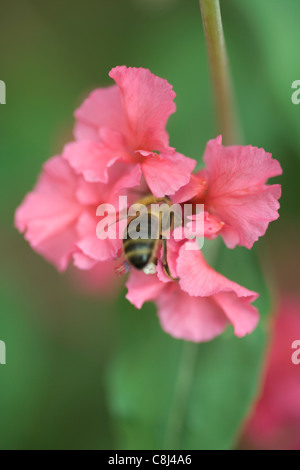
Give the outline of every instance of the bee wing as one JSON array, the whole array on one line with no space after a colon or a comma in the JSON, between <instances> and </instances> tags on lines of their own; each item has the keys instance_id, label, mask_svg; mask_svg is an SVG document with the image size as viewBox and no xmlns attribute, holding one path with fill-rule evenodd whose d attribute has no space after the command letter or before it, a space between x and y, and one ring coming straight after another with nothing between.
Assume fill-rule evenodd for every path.
<instances>
[{"instance_id":1,"label":"bee wing","mask_svg":"<svg viewBox=\"0 0 300 470\"><path fill-rule=\"evenodd\" d=\"M147 213L142 214L137 217L133 217L128 224L127 231L128 237L134 240L141 239L145 240L146 239L159 239L159 218L155 215L147 212Z\"/></svg>"}]
</instances>

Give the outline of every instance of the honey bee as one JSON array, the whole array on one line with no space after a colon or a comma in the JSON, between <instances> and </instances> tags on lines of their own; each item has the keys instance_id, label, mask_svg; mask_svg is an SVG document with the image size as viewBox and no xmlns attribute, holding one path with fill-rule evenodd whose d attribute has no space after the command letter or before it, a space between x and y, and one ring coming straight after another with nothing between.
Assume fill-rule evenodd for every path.
<instances>
[{"instance_id":1,"label":"honey bee","mask_svg":"<svg viewBox=\"0 0 300 470\"><path fill-rule=\"evenodd\" d=\"M152 194L139 200L134 206L139 212L139 206L147 207L147 211L130 218L126 227L123 239L122 246L124 255L129 264L139 270L144 270L149 266L157 263L156 255L159 243L162 243L163 250L162 255L162 267L167 277L173 280L178 280L173 277L170 270L167 259L167 239L164 235L164 230L172 230L174 227L174 221L175 217L173 212L168 210L172 203L167 196L160 198L155 198ZM144 227L144 233L139 232L139 238L136 238L136 226L131 222L139 217L139 223L140 227ZM153 207L154 203L159 208L157 212ZM164 207L168 217L164 217ZM156 236L153 238L153 233Z\"/></svg>"}]
</instances>

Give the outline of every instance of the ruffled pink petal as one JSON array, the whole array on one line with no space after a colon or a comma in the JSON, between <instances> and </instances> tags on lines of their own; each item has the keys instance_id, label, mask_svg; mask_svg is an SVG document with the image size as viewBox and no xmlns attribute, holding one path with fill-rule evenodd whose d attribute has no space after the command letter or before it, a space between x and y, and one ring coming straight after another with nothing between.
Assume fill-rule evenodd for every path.
<instances>
[{"instance_id":1,"label":"ruffled pink petal","mask_svg":"<svg viewBox=\"0 0 300 470\"><path fill-rule=\"evenodd\" d=\"M17 210L15 216L15 224L20 232L25 232L25 238L35 250L55 265L60 270L65 269L75 248L77 240L77 233L75 227L76 222L81 210L80 206L77 202L75 196L75 190L77 182L77 177L72 170L66 161L59 157L53 157L45 163L42 173L34 190L26 196L24 200Z\"/></svg>"},{"instance_id":2,"label":"ruffled pink petal","mask_svg":"<svg viewBox=\"0 0 300 470\"><path fill-rule=\"evenodd\" d=\"M209 296L223 292L233 292L239 297L243 297L249 302L254 301L258 296L258 294L243 287L228 279L219 273L218 273L208 265L200 250L189 250L195 242L186 242L180 249L177 264L177 273L181 281L179 281L181 288L191 296Z\"/></svg>"},{"instance_id":3,"label":"ruffled pink petal","mask_svg":"<svg viewBox=\"0 0 300 470\"><path fill-rule=\"evenodd\" d=\"M196 197L200 200L204 194L207 187L207 183L205 179L198 174L192 174L190 180L188 184L180 188L172 197L172 203L181 203L185 202L190 201Z\"/></svg>"},{"instance_id":4,"label":"ruffled pink petal","mask_svg":"<svg viewBox=\"0 0 300 470\"><path fill-rule=\"evenodd\" d=\"M121 156L117 151L115 152L110 148L103 145L102 143L90 141L82 141L71 143L65 146L63 154L63 158L65 158L76 172L83 175L86 180L90 182L100 182L107 183L108 179L108 170Z\"/></svg>"},{"instance_id":5,"label":"ruffled pink petal","mask_svg":"<svg viewBox=\"0 0 300 470\"><path fill-rule=\"evenodd\" d=\"M238 244L246 247L250 249L255 241L257 241L259 237L264 235L268 227L270 221L277 219L279 217L278 210L280 206L278 200L281 195L281 188L279 184L267 186L267 184L257 192L250 193L241 197L236 195L228 196L222 200L220 199L214 206L214 210L221 216L224 223L224 227L220 233L229 249L233 248ZM211 207L210 202L207 206Z\"/></svg>"},{"instance_id":6,"label":"ruffled pink petal","mask_svg":"<svg viewBox=\"0 0 300 470\"><path fill-rule=\"evenodd\" d=\"M76 190L76 198L82 205L87 206L94 206L96 212L96 207L100 204L102 200L108 200L109 189L108 184L87 182L81 175L78 179L78 184Z\"/></svg>"},{"instance_id":7,"label":"ruffled pink petal","mask_svg":"<svg viewBox=\"0 0 300 470\"><path fill-rule=\"evenodd\" d=\"M172 154L159 154L161 155L153 154L145 159L142 164L142 170L148 185L152 193L156 197L161 197L174 194L179 188L188 183L191 177L191 174L196 165L196 161L178 153L174 153Z\"/></svg>"},{"instance_id":8,"label":"ruffled pink petal","mask_svg":"<svg viewBox=\"0 0 300 470\"><path fill-rule=\"evenodd\" d=\"M108 127L123 134L127 126L126 119L123 108L120 91L118 86L114 85L109 87L94 90L78 109L75 111L76 123L74 131L76 140L91 140L95 141L99 140L99 129L103 127Z\"/></svg>"},{"instance_id":9,"label":"ruffled pink petal","mask_svg":"<svg viewBox=\"0 0 300 470\"><path fill-rule=\"evenodd\" d=\"M140 309L145 302L151 301L155 300L163 289L165 284L159 281L155 274L146 274L137 270L132 269L128 280L126 284L128 291L126 297L136 308Z\"/></svg>"},{"instance_id":10,"label":"ruffled pink petal","mask_svg":"<svg viewBox=\"0 0 300 470\"><path fill-rule=\"evenodd\" d=\"M117 240L111 240L109 239L101 240L97 238L96 234L92 235L86 237L77 243L78 248L85 254L89 257L95 260L100 261L113 260L117 256L118 252L121 247L121 241Z\"/></svg>"},{"instance_id":11,"label":"ruffled pink petal","mask_svg":"<svg viewBox=\"0 0 300 470\"><path fill-rule=\"evenodd\" d=\"M207 238L215 238L223 228L224 224L224 222L219 219L219 217L213 215L208 213L206 210L204 213L204 236Z\"/></svg>"},{"instance_id":12,"label":"ruffled pink petal","mask_svg":"<svg viewBox=\"0 0 300 470\"><path fill-rule=\"evenodd\" d=\"M240 298L233 292L223 292L218 294L214 295L214 301L218 304L234 327L234 332L236 336L241 337L252 332L255 328L259 320L259 315L257 309L253 306L249 304L249 300L246 298Z\"/></svg>"},{"instance_id":13,"label":"ruffled pink petal","mask_svg":"<svg viewBox=\"0 0 300 470\"><path fill-rule=\"evenodd\" d=\"M214 216L206 211L203 213L195 214L187 218L191 220L185 224L185 227L176 227L174 230L174 236L176 240L181 240L185 238L196 237L205 237L211 239L215 238L224 227L224 223L216 216Z\"/></svg>"},{"instance_id":14,"label":"ruffled pink petal","mask_svg":"<svg viewBox=\"0 0 300 470\"><path fill-rule=\"evenodd\" d=\"M119 209L120 204L122 202L120 209L121 210L137 201L140 197L138 193L136 193L134 188L140 185L142 175L141 168L139 164L130 165L118 160L112 167L108 168L108 183L96 183L88 182L82 177L78 179L78 183L76 191L76 197L81 204L99 206L99 204L113 204L117 212ZM127 196L127 201L123 200L119 202L119 196Z\"/></svg>"},{"instance_id":15,"label":"ruffled pink petal","mask_svg":"<svg viewBox=\"0 0 300 470\"><path fill-rule=\"evenodd\" d=\"M122 246L122 239L112 239L108 238L103 240L98 238L96 232L99 219L92 214L85 212L80 217L76 226L80 241L78 241L77 246L86 256L94 260L103 261L115 259Z\"/></svg>"},{"instance_id":16,"label":"ruffled pink petal","mask_svg":"<svg viewBox=\"0 0 300 470\"><path fill-rule=\"evenodd\" d=\"M35 251L56 267L58 271L64 271L70 262L73 254L76 249L77 235L74 225L65 228L58 233L48 237L38 243L32 240L30 234L31 226L29 225L24 237Z\"/></svg>"},{"instance_id":17,"label":"ruffled pink petal","mask_svg":"<svg viewBox=\"0 0 300 470\"><path fill-rule=\"evenodd\" d=\"M111 197L122 195L128 196L128 204L130 204L132 191L125 191L136 187L140 185L141 180L142 176L142 172L140 164L136 164L132 165L121 163L123 162L118 162L109 174L111 183ZM135 201L140 197L136 194L133 199Z\"/></svg>"},{"instance_id":18,"label":"ruffled pink petal","mask_svg":"<svg viewBox=\"0 0 300 470\"><path fill-rule=\"evenodd\" d=\"M86 255L82 252L78 251L73 254L73 262L74 266L81 270L89 270L93 268L98 262L95 260Z\"/></svg>"},{"instance_id":19,"label":"ruffled pink petal","mask_svg":"<svg viewBox=\"0 0 300 470\"><path fill-rule=\"evenodd\" d=\"M149 150L164 151L168 148L169 142L169 138L165 129L168 118L176 109L175 103L173 102L175 95L171 85L165 80L154 75L147 69L119 66L114 68L110 71L109 76L115 80L121 92L123 106L128 122L131 131L129 137L132 148Z\"/></svg>"},{"instance_id":20,"label":"ruffled pink petal","mask_svg":"<svg viewBox=\"0 0 300 470\"><path fill-rule=\"evenodd\" d=\"M162 328L173 337L189 341L198 342L208 341L222 333L228 324L228 320L219 306L215 303L211 297L199 297L195 298L180 290L179 286L170 286L161 293L156 301L158 308L158 314Z\"/></svg>"},{"instance_id":21,"label":"ruffled pink petal","mask_svg":"<svg viewBox=\"0 0 300 470\"><path fill-rule=\"evenodd\" d=\"M199 174L208 181L208 188L205 197L206 210L218 215L225 224L222 233L224 240L228 247L232 248L237 244L251 248L254 242L265 233L269 222L278 218L279 199L281 192L279 185L267 186L265 184L268 178L279 175L282 171L279 162L273 159L270 154L261 149L250 146L237 146L223 147L221 136L216 139L209 141L205 150L204 159L207 168Z\"/></svg>"}]
</instances>

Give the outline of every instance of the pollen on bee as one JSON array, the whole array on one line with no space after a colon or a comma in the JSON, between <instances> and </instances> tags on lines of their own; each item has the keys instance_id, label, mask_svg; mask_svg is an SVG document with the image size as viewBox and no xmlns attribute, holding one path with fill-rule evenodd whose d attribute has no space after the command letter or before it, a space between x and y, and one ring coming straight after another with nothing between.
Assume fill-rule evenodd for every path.
<instances>
[{"instance_id":1,"label":"pollen on bee","mask_svg":"<svg viewBox=\"0 0 300 470\"><path fill-rule=\"evenodd\" d=\"M155 274L156 272L156 265L152 262L153 263L149 263L143 270L144 273L147 274Z\"/></svg>"}]
</instances>

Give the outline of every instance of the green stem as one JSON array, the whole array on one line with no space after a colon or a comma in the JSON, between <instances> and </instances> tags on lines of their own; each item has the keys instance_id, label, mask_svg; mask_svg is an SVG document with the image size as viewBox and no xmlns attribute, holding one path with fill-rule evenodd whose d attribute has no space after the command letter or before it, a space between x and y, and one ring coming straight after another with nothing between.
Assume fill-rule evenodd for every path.
<instances>
[{"instance_id":1,"label":"green stem","mask_svg":"<svg viewBox=\"0 0 300 470\"><path fill-rule=\"evenodd\" d=\"M163 449L174 450L180 449L183 428L187 410L189 395L191 388L194 375L198 349L198 345L194 344L195 343L184 342L182 346L181 357L176 382L174 386L174 394L170 406L169 419L167 425L164 445Z\"/></svg>"},{"instance_id":2,"label":"green stem","mask_svg":"<svg viewBox=\"0 0 300 470\"><path fill-rule=\"evenodd\" d=\"M226 50L222 22L219 0L199 0L201 10L204 29L213 84L219 129L223 137L223 143L226 145L236 144L240 142L240 133L238 129L234 103Z\"/></svg>"}]
</instances>

